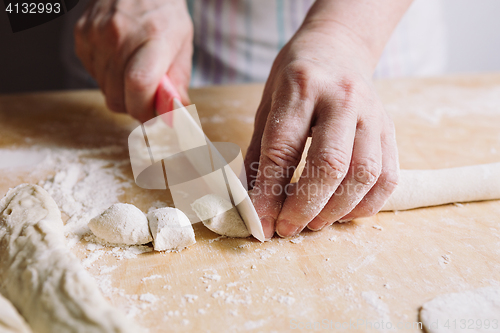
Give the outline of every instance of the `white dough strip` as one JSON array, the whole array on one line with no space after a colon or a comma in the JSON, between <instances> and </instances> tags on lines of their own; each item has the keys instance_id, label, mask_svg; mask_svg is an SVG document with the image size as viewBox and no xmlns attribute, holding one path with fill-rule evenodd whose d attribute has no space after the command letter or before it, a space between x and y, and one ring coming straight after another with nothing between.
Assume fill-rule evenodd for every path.
<instances>
[{"instance_id":1,"label":"white dough strip","mask_svg":"<svg viewBox=\"0 0 500 333\"><path fill-rule=\"evenodd\" d=\"M401 170L399 184L397 188L383 207L382 211L404 210L422 207L433 206L457 202L467 202L500 199L500 163L486 164L435 170Z\"/></svg>"}]
</instances>

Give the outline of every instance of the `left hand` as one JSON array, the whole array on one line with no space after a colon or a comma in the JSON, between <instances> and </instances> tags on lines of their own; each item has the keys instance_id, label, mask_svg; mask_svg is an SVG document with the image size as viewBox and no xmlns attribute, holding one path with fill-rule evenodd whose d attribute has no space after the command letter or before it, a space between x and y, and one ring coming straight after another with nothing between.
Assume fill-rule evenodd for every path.
<instances>
[{"instance_id":1,"label":"left hand","mask_svg":"<svg viewBox=\"0 0 500 333\"><path fill-rule=\"evenodd\" d=\"M345 221L360 217L371 216L379 211L395 188L398 180L398 158L393 124L386 113L371 81L374 60L368 50L356 37L340 28L333 38L330 34L332 27L317 25L313 23L302 26L299 31L278 55L274 63L257 112L254 132L245 161L250 187L254 185L251 196L262 223L266 238L272 237L275 230L280 236L287 237L295 235L307 226L313 230L318 230L337 221ZM304 171L298 183L290 185L290 180L302 154L306 140L312 134L312 141Z\"/></svg>"}]
</instances>

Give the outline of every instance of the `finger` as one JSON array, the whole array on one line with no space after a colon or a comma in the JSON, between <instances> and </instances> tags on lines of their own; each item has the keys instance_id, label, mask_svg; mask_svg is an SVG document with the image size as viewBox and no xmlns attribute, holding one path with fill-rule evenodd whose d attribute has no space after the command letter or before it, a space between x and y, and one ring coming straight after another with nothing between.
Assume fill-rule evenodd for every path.
<instances>
[{"instance_id":1,"label":"finger","mask_svg":"<svg viewBox=\"0 0 500 333\"><path fill-rule=\"evenodd\" d=\"M106 72L106 85L105 89L106 103L108 108L113 111L119 113L126 113L125 101L125 97L124 70L124 63L112 60L108 62L108 66Z\"/></svg>"},{"instance_id":2,"label":"finger","mask_svg":"<svg viewBox=\"0 0 500 333\"><path fill-rule=\"evenodd\" d=\"M192 46L191 39L185 39L181 48L181 51L177 53L177 55L173 61L167 73L172 82L180 95L181 101L183 105L191 105L190 99L188 94L188 90L190 81L192 64Z\"/></svg>"},{"instance_id":3,"label":"finger","mask_svg":"<svg viewBox=\"0 0 500 333\"><path fill-rule=\"evenodd\" d=\"M89 36L88 15L88 9L77 22L74 29L75 48L75 52L86 69L93 77L94 75L93 63L92 56L92 49L90 46Z\"/></svg>"},{"instance_id":4,"label":"finger","mask_svg":"<svg viewBox=\"0 0 500 333\"><path fill-rule=\"evenodd\" d=\"M253 202L261 220L266 238L271 238L274 233L274 222L277 218L286 195L285 189L288 184L299 161L309 132L311 115L314 107L314 99L301 92L302 87L285 80L276 90L272 98L271 109L267 118L262 137L260 158L256 181L252 193Z\"/></svg>"},{"instance_id":5,"label":"finger","mask_svg":"<svg viewBox=\"0 0 500 333\"><path fill-rule=\"evenodd\" d=\"M369 118L358 122L350 167L347 175L321 212L309 223L308 227L313 230L318 230L333 223L353 210L374 185L379 177L382 167L380 134L381 130L377 120L374 118Z\"/></svg>"},{"instance_id":6,"label":"finger","mask_svg":"<svg viewBox=\"0 0 500 333\"><path fill-rule=\"evenodd\" d=\"M368 217L377 213L384 205L394 191L396 189L399 177L399 169L398 154L394 128L391 121L387 126L387 130L383 132L381 136L382 150L382 172L375 185L354 209L348 214L340 219L339 222L344 222L349 221L355 218Z\"/></svg>"},{"instance_id":7,"label":"finger","mask_svg":"<svg viewBox=\"0 0 500 333\"><path fill-rule=\"evenodd\" d=\"M251 190L255 185L258 169L260 157L262 137L267 120L269 110L271 109L271 103L272 101L271 94L266 93L268 89L264 89L264 94L256 113L256 117L254 125L254 129L250 143L245 156L244 164L245 164L248 187Z\"/></svg>"},{"instance_id":8,"label":"finger","mask_svg":"<svg viewBox=\"0 0 500 333\"><path fill-rule=\"evenodd\" d=\"M312 143L306 161L304 170L296 186L296 190L287 197L276 224L276 232L283 237L289 237L298 233L316 216L320 213L347 173L351 158L353 143L355 135L357 118L354 112L347 110L341 110L344 112L333 112L332 105L339 104L340 101L332 101L318 107L316 124L312 132Z\"/></svg>"},{"instance_id":9,"label":"finger","mask_svg":"<svg viewBox=\"0 0 500 333\"><path fill-rule=\"evenodd\" d=\"M148 40L137 48L128 61L126 66L124 75L125 97L125 103L127 112L140 121L145 122L155 116L154 107L154 97L158 86L162 78L167 72L173 58L173 50L167 48L164 43L157 40Z\"/></svg>"}]
</instances>

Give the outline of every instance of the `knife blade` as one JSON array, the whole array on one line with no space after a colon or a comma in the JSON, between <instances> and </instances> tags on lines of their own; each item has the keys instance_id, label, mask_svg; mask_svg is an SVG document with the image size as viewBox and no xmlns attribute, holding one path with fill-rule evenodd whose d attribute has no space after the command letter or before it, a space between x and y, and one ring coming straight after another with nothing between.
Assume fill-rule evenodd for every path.
<instances>
[{"instance_id":1,"label":"knife blade","mask_svg":"<svg viewBox=\"0 0 500 333\"><path fill-rule=\"evenodd\" d=\"M264 243L265 238L262 226L259 218L254 206L249 197L247 191L236 174L228 165L223 156L205 134L199 125L181 102L179 94L166 74L162 79L157 91L155 104L157 112L168 126L172 127L176 133L180 146L188 148L192 148L192 137L196 137L203 136L208 146L213 161L217 161L216 165L223 165L228 166L223 168L227 184L219 184L208 182L207 185L214 190L214 194L219 192L221 186L227 186L231 200L244 222L247 228L254 237ZM199 164L207 161L197 160L196 156L191 154L187 156L195 170ZM174 112L169 112L173 110L177 110Z\"/></svg>"}]
</instances>

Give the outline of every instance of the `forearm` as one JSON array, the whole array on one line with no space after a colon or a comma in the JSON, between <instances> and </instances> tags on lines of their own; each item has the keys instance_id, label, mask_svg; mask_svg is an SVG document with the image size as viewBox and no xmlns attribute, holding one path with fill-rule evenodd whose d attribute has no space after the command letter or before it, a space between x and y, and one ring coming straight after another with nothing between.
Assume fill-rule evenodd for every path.
<instances>
[{"instance_id":1,"label":"forearm","mask_svg":"<svg viewBox=\"0 0 500 333\"><path fill-rule=\"evenodd\" d=\"M355 44L356 48L362 49L372 71L374 69L392 32L401 18L412 2L412 0L366 0L362 1L358 0L317 0L310 10L303 24L302 29L310 29L330 35L333 40L343 43L350 44Z\"/></svg>"}]
</instances>

